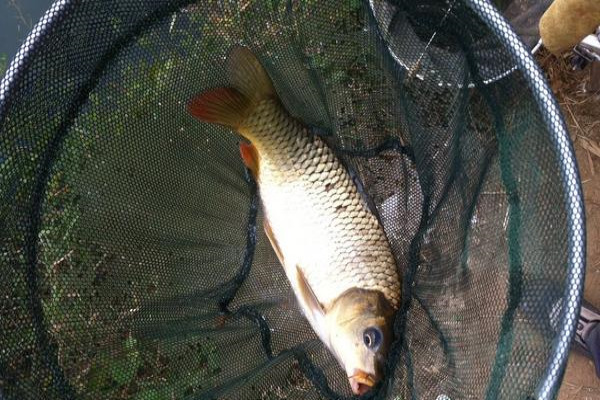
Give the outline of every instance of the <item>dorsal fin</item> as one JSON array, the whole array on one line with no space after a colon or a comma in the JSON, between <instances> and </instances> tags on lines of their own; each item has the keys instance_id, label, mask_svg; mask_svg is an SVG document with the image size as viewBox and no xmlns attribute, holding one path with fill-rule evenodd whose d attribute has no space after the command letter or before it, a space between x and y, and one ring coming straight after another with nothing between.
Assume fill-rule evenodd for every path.
<instances>
[{"instance_id":1,"label":"dorsal fin","mask_svg":"<svg viewBox=\"0 0 600 400\"><path fill-rule=\"evenodd\" d=\"M237 46L231 50L227 63L228 77L232 86L240 92L254 104L262 100L270 97L274 98L277 96L271 80L266 71L256 56L247 47Z\"/></svg>"}]
</instances>

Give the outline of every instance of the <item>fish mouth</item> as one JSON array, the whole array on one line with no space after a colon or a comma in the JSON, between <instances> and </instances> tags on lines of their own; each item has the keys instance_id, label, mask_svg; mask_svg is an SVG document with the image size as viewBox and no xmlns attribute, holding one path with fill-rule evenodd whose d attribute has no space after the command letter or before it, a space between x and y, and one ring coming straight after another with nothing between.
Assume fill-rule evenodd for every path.
<instances>
[{"instance_id":1,"label":"fish mouth","mask_svg":"<svg viewBox=\"0 0 600 400\"><path fill-rule=\"evenodd\" d=\"M375 378L371 375L363 371L356 370L352 376L348 377L352 391L356 395L362 395L366 393L374 386L376 382Z\"/></svg>"}]
</instances>

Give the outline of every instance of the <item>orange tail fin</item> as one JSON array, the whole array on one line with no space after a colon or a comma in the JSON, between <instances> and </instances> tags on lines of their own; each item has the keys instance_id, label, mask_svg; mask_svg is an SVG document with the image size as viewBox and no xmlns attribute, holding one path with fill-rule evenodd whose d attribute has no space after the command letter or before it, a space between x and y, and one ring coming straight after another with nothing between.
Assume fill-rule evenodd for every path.
<instances>
[{"instance_id":1,"label":"orange tail fin","mask_svg":"<svg viewBox=\"0 0 600 400\"><path fill-rule=\"evenodd\" d=\"M188 102L187 109L192 116L202 121L221 124L238 130L245 119L259 102L269 97L278 98L269 76L256 57L250 50L244 47L234 47L229 56L227 66L229 78L232 87L218 88L197 95Z\"/></svg>"},{"instance_id":2,"label":"orange tail fin","mask_svg":"<svg viewBox=\"0 0 600 400\"><path fill-rule=\"evenodd\" d=\"M187 106L188 112L195 118L205 122L210 122L228 126L237 129L241 123L246 113L249 106L249 101L240 92L233 88L218 88L211 91L205 92L191 99Z\"/></svg>"}]
</instances>

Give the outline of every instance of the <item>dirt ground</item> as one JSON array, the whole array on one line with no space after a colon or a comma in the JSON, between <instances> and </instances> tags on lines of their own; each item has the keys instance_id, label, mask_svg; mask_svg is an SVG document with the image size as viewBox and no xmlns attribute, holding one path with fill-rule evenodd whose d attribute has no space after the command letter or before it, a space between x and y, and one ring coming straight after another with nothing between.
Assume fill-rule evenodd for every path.
<instances>
[{"instance_id":1,"label":"dirt ground","mask_svg":"<svg viewBox=\"0 0 600 400\"><path fill-rule=\"evenodd\" d=\"M537 57L546 72L553 90L559 102L574 143L582 180L587 222L587 267L584 294L585 299L596 307L600 308L600 215L600 92L590 92L590 66L581 71L571 71L568 59L555 57L545 52L540 52ZM579 354L571 353L558 400L600 400L600 379L596 377L592 362Z\"/></svg>"}]
</instances>

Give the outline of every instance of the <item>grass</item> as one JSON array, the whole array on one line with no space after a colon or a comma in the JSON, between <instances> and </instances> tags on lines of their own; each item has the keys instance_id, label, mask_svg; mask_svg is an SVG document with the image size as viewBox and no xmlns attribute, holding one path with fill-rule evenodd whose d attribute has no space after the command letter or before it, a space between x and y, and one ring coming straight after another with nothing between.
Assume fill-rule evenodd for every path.
<instances>
[{"instance_id":1,"label":"grass","mask_svg":"<svg viewBox=\"0 0 600 400\"><path fill-rule=\"evenodd\" d=\"M0 53L0 78L3 76L8 68L8 57L6 54L2 53Z\"/></svg>"}]
</instances>

